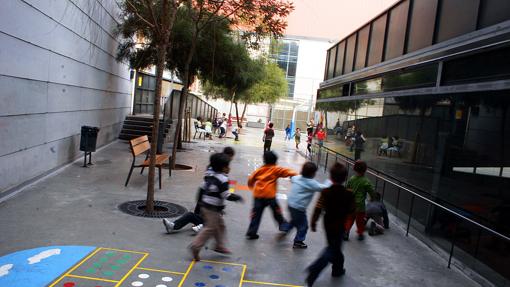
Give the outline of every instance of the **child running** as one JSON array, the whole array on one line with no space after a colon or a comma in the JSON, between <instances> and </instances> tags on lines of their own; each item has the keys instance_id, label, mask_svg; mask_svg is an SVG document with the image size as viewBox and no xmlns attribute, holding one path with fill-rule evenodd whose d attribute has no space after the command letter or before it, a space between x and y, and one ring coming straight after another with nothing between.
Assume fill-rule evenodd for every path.
<instances>
[{"instance_id":1,"label":"child running","mask_svg":"<svg viewBox=\"0 0 510 287\"><path fill-rule=\"evenodd\" d=\"M324 268L330 263L332 263L332 277L339 277L345 274L344 263L344 257L341 249L342 241L342 235L344 231L344 226L347 215L355 210L353 193L346 190L343 184L347 176L347 170L343 164L335 163L330 170L330 179L333 183L331 187L322 190L319 200L317 201L311 222L311 228L312 232L316 232L316 223L324 211L324 229L326 234L327 246L322 252L320 256L307 269L309 273L306 279L307 286L312 286Z\"/></svg>"},{"instance_id":2,"label":"child running","mask_svg":"<svg viewBox=\"0 0 510 287\"><path fill-rule=\"evenodd\" d=\"M366 215L365 210L365 203L368 193L372 198L374 195L374 189L370 181L365 177L365 173L367 169L367 164L363 161L357 160L354 165L353 169L355 173L347 182L346 187L348 190L352 191L354 196L356 205L356 209L354 213L350 214L347 219L345 226L344 240L348 241L351 228L355 221L356 223L358 238L360 241L364 240L365 220Z\"/></svg>"},{"instance_id":3,"label":"child running","mask_svg":"<svg viewBox=\"0 0 510 287\"><path fill-rule=\"evenodd\" d=\"M318 192L327 187L327 185L321 184L313 179L315 176L318 169L317 165L312 162L306 162L302 168L301 175L297 176L291 178L292 185L289 197L288 198L288 207L291 217L291 221L284 229L285 234L289 232L294 226L297 230L294 240L293 248L303 249L308 247L304 242L308 228L308 222L306 214L306 211L313 198L314 193Z\"/></svg>"},{"instance_id":4,"label":"child running","mask_svg":"<svg viewBox=\"0 0 510 287\"><path fill-rule=\"evenodd\" d=\"M225 254L232 253L225 246L224 242L225 230L225 226L222 214L223 209L225 208L224 201L226 199L230 201L243 201L242 197L228 191L229 188L228 177L230 158L223 153L215 153L210 158L210 165L211 169L208 169L204 177L204 182L202 186L202 195L199 200L200 210L205 222L204 227L194 240L190 247L194 260L199 261L200 259L199 254L201 249L210 237L214 236L216 243L214 251Z\"/></svg>"},{"instance_id":5,"label":"child running","mask_svg":"<svg viewBox=\"0 0 510 287\"><path fill-rule=\"evenodd\" d=\"M201 214L200 209L200 205L199 203L203 193L203 189L200 187L197 198L197 202L193 211L194 212L187 212L181 216L176 220L172 222L167 219L163 219L163 224L167 232L170 233L181 229L188 224L193 224L192 229L196 234L202 229L204 221ZM235 152L232 147L224 147L223 153L229 157L230 161L234 158ZM209 167L208 165L207 170L209 172L212 170L210 165Z\"/></svg>"},{"instance_id":6,"label":"child running","mask_svg":"<svg viewBox=\"0 0 510 287\"><path fill-rule=\"evenodd\" d=\"M251 221L246 235L249 240L259 239L259 235L257 233L265 207L269 206L272 210L274 219L277 221L280 231L284 231L287 223L283 217L281 209L278 204L276 199L277 187L277 182L278 178L292 177L298 174L291 169L282 167L276 165L277 161L277 155L270 151L266 151L263 157L264 165L255 171L248 179L248 187L253 190L253 194L254 198L253 203L253 208L251 214Z\"/></svg>"}]
</instances>

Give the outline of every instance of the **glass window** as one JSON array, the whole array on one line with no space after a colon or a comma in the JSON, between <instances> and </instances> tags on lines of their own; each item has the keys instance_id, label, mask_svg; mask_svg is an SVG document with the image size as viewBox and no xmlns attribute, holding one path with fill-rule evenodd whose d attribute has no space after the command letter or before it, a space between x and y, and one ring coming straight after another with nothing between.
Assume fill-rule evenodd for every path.
<instances>
[{"instance_id":1,"label":"glass window","mask_svg":"<svg viewBox=\"0 0 510 287\"><path fill-rule=\"evenodd\" d=\"M480 0L442 0L441 5L439 19L439 27L436 41L437 43L462 35L473 31L476 29L478 9Z\"/></svg>"},{"instance_id":2,"label":"glass window","mask_svg":"<svg viewBox=\"0 0 510 287\"><path fill-rule=\"evenodd\" d=\"M384 43L386 26L387 14L385 14L372 22L371 29L371 34L369 47L368 62L367 66L371 66L380 63L382 60L383 49Z\"/></svg>"},{"instance_id":3,"label":"glass window","mask_svg":"<svg viewBox=\"0 0 510 287\"><path fill-rule=\"evenodd\" d=\"M385 50L385 55L384 60L392 59L402 55L404 50L406 28L407 26L407 22L409 5L409 1L405 1L400 4L392 9L389 13L389 18L388 31Z\"/></svg>"},{"instance_id":4,"label":"glass window","mask_svg":"<svg viewBox=\"0 0 510 287\"><path fill-rule=\"evenodd\" d=\"M443 69L442 80L445 85L472 82L477 82L510 78L510 47L499 49L447 61L444 65Z\"/></svg>"},{"instance_id":5,"label":"glass window","mask_svg":"<svg viewBox=\"0 0 510 287\"><path fill-rule=\"evenodd\" d=\"M353 71L353 67L355 54L356 43L357 33L356 33L352 35L347 39L347 44L345 60L344 73L345 74L346 74Z\"/></svg>"},{"instance_id":6,"label":"glass window","mask_svg":"<svg viewBox=\"0 0 510 287\"><path fill-rule=\"evenodd\" d=\"M296 76L296 72L297 64L296 62L289 62L287 74L288 77L294 77Z\"/></svg>"},{"instance_id":7,"label":"glass window","mask_svg":"<svg viewBox=\"0 0 510 287\"><path fill-rule=\"evenodd\" d=\"M510 19L510 1L506 0L486 0L481 2L479 17L480 17L479 22L479 28L487 27Z\"/></svg>"},{"instance_id":8,"label":"glass window","mask_svg":"<svg viewBox=\"0 0 510 287\"><path fill-rule=\"evenodd\" d=\"M336 62L335 71L334 75L337 76L342 75L343 73L344 56L345 50L345 40L338 45L337 51Z\"/></svg>"},{"instance_id":9,"label":"glass window","mask_svg":"<svg viewBox=\"0 0 510 287\"><path fill-rule=\"evenodd\" d=\"M337 45L330 50L330 58L329 62L330 64L328 68L328 73L329 77L327 78L332 78L335 76L334 71L336 59L337 47Z\"/></svg>"},{"instance_id":10,"label":"glass window","mask_svg":"<svg viewBox=\"0 0 510 287\"><path fill-rule=\"evenodd\" d=\"M357 70L365 67L366 61L369 34L370 30L370 25L368 25L364 27L358 32L358 40L356 58L355 65L355 69Z\"/></svg>"},{"instance_id":11,"label":"glass window","mask_svg":"<svg viewBox=\"0 0 510 287\"><path fill-rule=\"evenodd\" d=\"M408 35L407 52L412 52L428 46L431 46L433 42L434 27L432 19L435 19L436 15L437 7L437 0L414 0L411 15L409 30Z\"/></svg>"},{"instance_id":12,"label":"glass window","mask_svg":"<svg viewBox=\"0 0 510 287\"><path fill-rule=\"evenodd\" d=\"M330 50L328 50L326 56L326 64L324 74L325 74L324 76L325 80L329 79L330 77L330 75L328 73L330 62Z\"/></svg>"}]
</instances>

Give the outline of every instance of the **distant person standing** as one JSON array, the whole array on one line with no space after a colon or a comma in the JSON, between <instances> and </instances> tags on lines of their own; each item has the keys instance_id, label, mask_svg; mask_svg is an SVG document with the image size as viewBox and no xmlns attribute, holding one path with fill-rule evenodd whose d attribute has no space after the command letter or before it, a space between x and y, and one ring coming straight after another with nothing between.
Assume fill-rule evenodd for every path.
<instances>
[{"instance_id":1,"label":"distant person standing","mask_svg":"<svg viewBox=\"0 0 510 287\"><path fill-rule=\"evenodd\" d=\"M290 125L286 125L288 126L285 129L285 139L286 141L291 139L291 130Z\"/></svg>"},{"instance_id":2,"label":"distant person standing","mask_svg":"<svg viewBox=\"0 0 510 287\"><path fill-rule=\"evenodd\" d=\"M264 132L263 140L264 144L264 152L272 150L271 149L272 140L275 134L274 131L273 127L273 123L269 123L268 128L265 129Z\"/></svg>"},{"instance_id":3,"label":"distant person standing","mask_svg":"<svg viewBox=\"0 0 510 287\"><path fill-rule=\"evenodd\" d=\"M308 129L307 138L307 150L309 155L311 156L311 150L313 138L313 132L309 130Z\"/></svg>"},{"instance_id":4,"label":"distant person standing","mask_svg":"<svg viewBox=\"0 0 510 287\"><path fill-rule=\"evenodd\" d=\"M353 148L354 146L354 158L355 160L359 160L361 156L361 152L363 151L363 147L366 140L361 131L357 130L355 134L354 139Z\"/></svg>"},{"instance_id":5,"label":"distant person standing","mask_svg":"<svg viewBox=\"0 0 510 287\"><path fill-rule=\"evenodd\" d=\"M296 128L295 134L294 136L296 147L296 149L299 149L299 145L301 140L301 135L300 128Z\"/></svg>"},{"instance_id":6,"label":"distant person standing","mask_svg":"<svg viewBox=\"0 0 510 287\"><path fill-rule=\"evenodd\" d=\"M317 133L316 136L317 134L318 143L320 147L323 147L325 138L326 138L326 134L324 130L324 129L321 128Z\"/></svg>"}]
</instances>

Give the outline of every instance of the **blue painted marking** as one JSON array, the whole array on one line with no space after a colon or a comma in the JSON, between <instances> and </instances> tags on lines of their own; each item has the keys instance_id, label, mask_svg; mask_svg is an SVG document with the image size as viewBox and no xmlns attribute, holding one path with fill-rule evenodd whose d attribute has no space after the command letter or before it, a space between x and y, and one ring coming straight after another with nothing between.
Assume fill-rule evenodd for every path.
<instances>
[{"instance_id":1,"label":"blue painted marking","mask_svg":"<svg viewBox=\"0 0 510 287\"><path fill-rule=\"evenodd\" d=\"M227 287L224 285L217 285L214 287Z\"/></svg>"},{"instance_id":2,"label":"blue painted marking","mask_svg":"<svg viewBox=\"0 0 510 287\"><path fill-rule=\"evenodd\" d=\"M206 265L202 267L205 269L211 270L214 268L210 265Z\"/></svg>"},{"instance_id":3,"label":"blue painted marking","mask_svg":"<svg viewBox=\"0 0 510 287\"><path fill-rule=\"evenodd\" d=\"M6 275L0 276L0 286L19 287L33 287L46 286L57 278L67 270L73 266L95 249L95 247L85 246L50 246L21 251L13 253L0 257L0 267L11 264L12 266ZM45 258L41 258L40 262L35 262L30 265L28 259L51 249L60 249L60 254L56 254Z\"/></svg>"},{"instance_id":4,"label":"blue painted marking","mask_svg":"<svg viewBox=\"0 0 510 287\"><path fill-rule=\"evenodd\" d=\"M231 272L232 270L233 269L229 267L226 267L222 268L222 271L227 272Z\"/></svg>"},{"instance_id":5,"label":"blue painted marking","mask_svg":"<svg viewBox=\"0 0 510 287\"><path fill-rule=\"evenodd\" d=\"M198 287L202 287L206 286L206 283L200 282L196 282L194 285Z\"/></svg>"},{"instance_id":6,"label":"blue painted marking","mask_svg":"<svg viewBox=\"0 0 510 287\"><path fill-rule=\"evenodd\" d=\"M218 279L221 278L217 275L210 275L209 278L212 279Z\"/></svg>"}]
</instances>

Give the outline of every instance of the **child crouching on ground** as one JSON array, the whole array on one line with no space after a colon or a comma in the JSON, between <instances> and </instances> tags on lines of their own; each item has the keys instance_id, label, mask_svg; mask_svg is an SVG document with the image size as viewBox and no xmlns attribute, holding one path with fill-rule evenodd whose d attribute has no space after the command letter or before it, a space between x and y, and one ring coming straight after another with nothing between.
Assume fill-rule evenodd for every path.
<instances>
[{"instance_id":1,"label":"child crouching on ground","mask_svg":"<svg viewBox=\"0 0 510 287\"><path fill-rule=\"evenodd\" d=\"M320 183L313 179L315 176L318 169L317 165L312 162L306 162L302 168L301 175L292 177L291 179L292 185L289 197L288 198L288 207L291 218L291 222L282 230L287 234L294 226L297 230L294 240L293 248L299 248L303 249L308 247L304 242L308 228L308 222L306 212L315 192L319 192L328 186Z\"/></svg>"},{"instance_id":2,"label":"child crouching on ground","mask_svg":"<svg viewBox=\"0 0 510 287\"><path fill-rule=\"evenodd\" d=\"M383 234L385 229L389 228L389 222L387 210L385 206L381 201L381 196L379 192L374 192L373 196L370 197L370 201L366 204L366 216L367 224L369 224L369 229L368 234L372 236L375 235Z\"/></svg>"},{"instance_id":3,"label":"child crouching on ground","mask_svg":"<svg viewBox=\"0 0 510 287\"><path fill-rule=\"evenodd\" d=\"M253 194L254 198L253 203L253 208L251 214L251 221L246 235L248 240L254 240L259 238L258 231L264 209L268 206L272 209L274 219L276 220L279 226L279 230L283 231L286 225L288 224L283 217L281 209L276 200L277 186L277 182L278 178L292 177L298 174L291 169L282 167L276 165L277 161L277 155L270 151L266 151L263 157L264 165L255 171L248 179L248 187L253 190Z\"/></svg>"},{"instance_id":4,"label":"child crouching on ground","mask_svg":"<svg viewBox=\"0 0 510 287\"><path fill-rule=\"evenodd\" d=\"M194 260L200 261L199 253L201 249L210 237L215 237L216 243L215 251L221 253L228 254L232 253L225 246L224 242L225 230L225 226L222 214L223 209L225 208L224 201L226 199L230 201L242 201L242 197L228 191L229 187L228 177L230 158L223 153L212 154L210 161L210 165L211 169L208 169L204 177L204 182L202 188L202 195L199 201L200 209L205 222L204 227L194 240L190 247Z\"/></svg>"}]
</instances>

